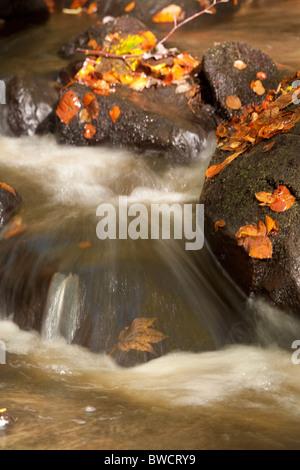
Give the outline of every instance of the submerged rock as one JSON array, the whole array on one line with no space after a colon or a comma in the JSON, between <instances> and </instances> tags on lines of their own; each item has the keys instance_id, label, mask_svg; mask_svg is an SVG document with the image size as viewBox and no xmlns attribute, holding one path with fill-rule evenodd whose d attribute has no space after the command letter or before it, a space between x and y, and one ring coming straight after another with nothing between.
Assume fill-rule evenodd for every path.
<instances>
[{"instance_id":1,"label":"submerged rock","mask_svg":"<svg viewBox=\"0 0 300 470\"><path fill-rule=\"evenodd\" d=\"M242 107L253 104L257 105L261 103L266 97L268 90L277 89L278 85L278 70L271 58L265 53L244 43L236 42L226 42L213 47L206 52L203 58L203 69L202 73L207 81L212 92L214 104L225 118L242 115ZM228 101L228 97L235 97L232 102Z\"/></svg>"},{"instance_id":2,"label":"submerged rock","mask_svg":"<svg viewBox=\"0 0 300 470\"><path fill-rule=\"evenodd\" d=\"M248 296L255 295L267 297L277 306L299 316L300 308L300 214L299 206L300 188L300 169L299 164L300 142L300 128L299 124L293 128L290 134L273 137L275 144L272 149L266 152L264 148L265 143L258 144L255 148L240 156L233 162L222 170L220 174L206 182L201 197L201 203L205 204L205 232L207 241L217 259L234 281ZM247 224L256 224L259 220L264 221L267 215L278 221L280 229L279 234L271 239L273 246L273 259L261 260L250 258L243 248L238 246L235 236L239 229ZM291 209L281 213L275 213L268 207L261 207L255 197L256 193L263 191L272 193L280 185L285 185L298 200ZM212 160L211 165L222 163L225 152L217 151ZM215 231L215 222L225 220L227 226Z\"/></svg>"}]
</instances>

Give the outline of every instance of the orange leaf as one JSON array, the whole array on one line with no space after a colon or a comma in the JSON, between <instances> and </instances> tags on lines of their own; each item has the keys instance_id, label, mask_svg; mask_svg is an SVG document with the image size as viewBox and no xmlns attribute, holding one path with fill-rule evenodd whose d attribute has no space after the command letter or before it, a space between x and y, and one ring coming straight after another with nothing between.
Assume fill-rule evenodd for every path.
<instances>
[{"instance_id":1,"label":"orange leaf","mask_svg":"<svg viewBox=\"0 0 300 470\"><path fill-rule=\"evenodd\" d=\"M83 103L85 108L86 108L92 119L97 119L97 118L99 114L99 105L96 96L92 93L86 93L83 98Z\"/></svg>"},{"instance_id":2,"label":"orange leaf","mask_svg":"<svg viewBox=\"0 0 300 470\"><path fill-rule=\"evenodd\" d=\"M209 8L211 6L211 2L208 0L198 0L199 3L201 7L203 7L205 9ZM217 12L216 8L214 7L209 10L212 14L216 14Z\"/></svg>"},{"instance_id":3,"label":"orange leaf","mask_svg":"<svg viewBox=\"0 0 300 470\"><path fill-rule=\"evenodd\" d=\"M78 246L80 249L84 249L89 248L92 246L90 242L81 242L83 243L79 243Z\"/></svg>"},{"instance_id":4,"label":"orange leaf","mask_svg":"<svg viewBox=\"0 0 300 470\"><path fill-rule=\"evenodd\" d=\"M100 47L99 46L96 40L95 39L91 39L88 43L88 48L91 49L96 50Z\"/></svg>"},{"instance_id":5,"label":"orange leaf","mask_svg":"<svg viewBox=\"0 0 300 470\"><path fill-rule=\"evenodd\" d=\"M237 232L236 237L238 239L249 237L265 237L267 234L267 228L265 224L261 221L260 221L255 225L246 225L244 226Z\"/></svg>"},{"instance_id":6,"label":"orange leaf","mask_svg":"<svg viewBox=\"0 0 300 470\"><path fill-rule=\"evenodd\" d=\"M234 63L234 67L239 70L242 70L246 68L247 66L247 64L241 60L236 60Z\"/></svg>"},{"instance_id":7,"label":"orange leaf","mask_svg":"<svg viewBox=\"0 0 300 470\"><path fill-rule=\"evenodd\" d=\"M217 221L215 224L214 229L215 227L215 232L218 232L219 228L222 228L226 226L226 224L225 220L219 220L221 221Z\"/></svg>"},{"instance_id":8,"label":"orange leaf","mask_svg":"<svg viewBox=\"0 0 300 470\"><path fill-rule=\"evenodd\" d=\"M260 80L255 80L257 81L252 81L250 86L254 92L255 93L260 96L262 96L266 91Z\"/></svg>"},{"instance_id":9,"label":"orange leaf","mask_svg":"<svg viewBox=\"0 0 300 470\"><path fill-rule=\"evenodd\" d=\"M206 173L206 177L209 179L213 178L215 176L220 173L220 171L224 168L234 160L241 154L244 152L242 151L240 151L235 153L226 159L223 163L218 165L212 166L208 169Z\"/></svg>"},{"instance_id":10,"label":"orange leaf","mask_svg":"<svg viewBox=\"0 0 300 470\"><path fill-rule=\"evenodd\" d=\"M276 236L280 230L278 222L267 215L265 218L265 224L267 228L267 235L272 236Z\"/></svg>"},{"instance_id":11,"label":"orange leaf","mask_svg":"<svg viewBox=\"0 0 300 470\"><path fill-rule=\"evenodd\" d=\"M85 128L84 137L84 138L89 139L89 140L93 138L96 133L96 131L95 127L91 124L86 124Z\"/></svg>"},{"instance_id":12,"label":"orange leaf","mask_svg":"<svg viewBox=\"0 0 300 470\"><path fill-rule=\"evenodd\" d=\"M96 13L97 13L98 9L98 5L97 2L92 2L87 9L86 12L88 15L92 15Z\"/></svg>"},{"instance_id":13,"label":"orange leaf","mask_svg":"<svg viewBox=\"0 0 300 470\"><path fill-rule=\"evenodd\" d=\"M110 111L109 114L113 122L115 123L119 117L121 113L121 112L118 106L114 106Z\"/></svg>"},{"instance_id":14,"label":"orange leaf","mask_svg":"<svg viewBox=\"0 0 300 470\"><path fill-rule=\"evenodd\" d=\"M255 193L256 198L262 203L265 204L265 205L274 203L276 201L277 197L270 193L264 192L260 192L256 194Z\"/></svg>"},{"instance_id":15,"label":"orange leaf","mask_svg":"<svg viewBox=\"0 0 300 470\"><path fill-rule=\"evenodd\" d=\"M267 78L267 74L264 72L261 71L257 73L257 78L260 80L266 80Z\"/></svg>"},{"instance_id":16,"label":"orange leaf","mask_svg":"<svg viewBox=\"0 0 300 470\"><path fill-rule=\"evenodd\" d=\"M255 259L271 259L273 255L273 247L271 242L269 238L264 236L256 238L252 237L247 237L243 239L242 245L244 249L249 255L251 257Z\"/></svg>"},{"instance_id":17,"label":"orange leaf","mask_svg":"<svg viewBox=\"0 0 300 470\"><path fill-rule=\"evenodd\" d=\"M15 188L13 188L7 184L2 182L0 182L0 187L10 192L15 196L16 194L15 190L13 189Z\"/></svg>"},{"instance_id":18,"label":"orange leaf","mask_svg":"<svg viewBox=\"0 0 300 470\"><path fill-rule=\"evenodd\" d=\"M9 231L5 234L4 239L8 239L22 232L26 229L26 225L22 224L21 224L19 225L18 225L14 228Z\"/></svg>"},{"instance_id":19,"label":"orange leaf","mask_svg":"<svg viewBox=\"0 0 300 470\"><path fill-rule=\"evenodd\" d=\"M242 103L239 97L234 95L228 95L226 99L226 106L230 109L234 110L238 110L242 107Z\"/></svg>"},{"instance_id":20,"label":"orange leaf","mask_svg":"<svg viewBox=\"0 0 300 470\"><path fill-rule=\"evenodd\" d=\"M135 7L136 5L135 1L130 2L125 8L124 11L127 13L131 12Z\"/></svg>"},{"instance_id":21,"label":"orange leaf","mask_svg":"<svg viewBox=\"0 0 300 470\"><path fill-rule=\"evenodd\" d=\"M71 5L71 9L74 9L75 10L79 8L84 6L87 2L87 0L74 0L72 4Z\"/></svg>"},{"instance_id":22,"label":"orange leaf","mask_svg":"<svg viewBox=\"0 0 300 470\"><path fill-rule=\"evenodd\" d=\"M280 186L273 194L264 192L256 193L256 197L262 204L260 205L269 205L270 209L276 212L283 212L288 210L292 208L296 200L296 199L290 192L286 186Z\"/></svg>"},{"instance_id":23,"label":"orange leaf","mask_svg":"<svg viewBox=\"0 0 300 470\"><path fill-rule=\"evenodd\" d=\"M174 23L174 19L178 20L183 19L184 19L184 13L181 7L179 6L174 4L170 4L159 12L152 18L153 22L158 23Z\"/></svg>"},{"instance_id":24,"label":"orange leaf","mask_svg":"<svg viewBox=\"0 0 300 470\"><path fill-rule=\"evenodd\" d=\"M73 90L69 90L62 98L57 109L56 113L57 115L64 124L68 125L71 120L77 115L81 107L80 101L78 97Z\"/></svg>"},{"instance_id":25,"label":"orange leaf","mask_svg":"<svg viewBox=\"0 0 300 470\"><path fill-rule=\"evenodd\" d=\"M192 57L190 54L186 53L183 53L174 58L174 63L183 67L186 68L189 73L193 71L193 70L200 65L199 61Z\"/></svg>"},{"instance_id":26,"label":"orange leaf","mask_svg":"<svg viewBox=\"0 0 300 470\"><path fill-rule=\"evenodd\" d=\"M141 77L143 76L134 78L129 86L133 89L137 91L141 91L144 90L147 85L149 81L149 77Z\"/></svg>"},{"instance_id":27,"label":"orange leaf","mask_svg":"<svg viewBox=\"0 0 300 470\"><path fill-rule=\"evenodd\" d=\"M138 318L133 321L131 325L123 330L119 336L117 346L111 351L110 355L114 354L116 350L127 352L134 350L148 352L154 355L157 355L150 344L155 344L160 342L167 338L167 336L160 332L152 328L150 328L156 320L155 318Z\"/></svg>"}]
</instances>

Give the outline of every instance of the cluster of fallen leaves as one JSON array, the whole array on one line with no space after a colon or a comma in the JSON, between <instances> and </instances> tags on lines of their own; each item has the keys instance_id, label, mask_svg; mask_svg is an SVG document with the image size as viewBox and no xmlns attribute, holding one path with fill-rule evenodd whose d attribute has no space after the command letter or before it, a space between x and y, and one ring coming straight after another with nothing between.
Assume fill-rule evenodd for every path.
<instances>
[{"instance_id":1,"label":"cluster of fallen leaves","mask_svg":"<svg viewBox=\"0 0 300 470\"><path fill-rule=\"evenodd\" d=\"M300 78L300 70L296 75L281 82L277 90L269 91L264 101L258 106L251 105L243 109L243 115L235 118L229 122L222 123L218 126L217 135L220 149L227 152L234 152L220 164L212 166L208 169L206 175L209 180L219 173L224 168L242 154L261 141L267 141L277 134L289 132L300 119L300 106L293 106L293 98L298 89L293 89L291 85L293 82ZM229 106L233 109L239 109L240 105L240 101L238 97L227 97ZM258 85L259 80L252 85L260 95L260 85ZM266 146L264 150L268 151L272 147L273 143ZM241 63L238 67L242 67Z\"/></svg>"},{"instance_id":2,"label":"cluster of fallen leaves","mask_svg":"<svg viewBox=\"0 0 300 470\"><path fill-rule=\"evenodd\" d=\"M167 338L167 336L151 327L157 319L153 318L138 318L133 321L131 325L127 327L120 333L117 344L110 353L110 356L112 356L118 351L128 352L132 350L142 351L152 353L150 354L157 355L153 348L151 344L156 344L162 341Z\"/></svg>"},{"instance_id":3,"label":"cluster of fallen leaves","mask_svg":"<svg viewBox=\"0 0 300 470\"><path fill-rule=\"evenodd\" d=\"M236 238L239 246L243 247L250 257L257 259L271 259L273 255L273 246L270 237L274 237L278 235L280 228L277 220L272 219L272 218L266 214L265 221L259 221L254 225L246 225L240 228L236 234ZM265 192L263 191L255 194L256 199L260 202L260 206L269 208L273 211L278 213L287 211L291 209L295 203L296 199L290 192L286 186L281 185L272 193ZM215 223L215 232L227 225L223 219Z\"/></svg>"},{"instance_id":4,"label":"cluster of fallen leaves","mask_svg":"<svg viewBox=\"0 0 300 470\"><path fill-rule=\"evenodd\" d=\"M88 51L88 56L84 62L82 68L78 71L70 85L77 83L90 88L90 92L85 93L82 104L77 94L70 88L61 99L56 112L61 121L66 125L79 113L80 122L85 123L84 135L85 139L92 139L96 133L95 127L90 121L97 119L99 114L99 107L96 95L106 96L116 91L117 87L122 86L128 87L135 91L140 92L151 87L176 86L176 93L180 94L184 93L192 110L192 100L199 92L199 86L194 83L193 76L200 62L187 53L176 53L162 47L159 52L154 51L158 43L156 37L151 31L141 31L137 34L119 33L108 34L102 44L98 45L95 39L91 39L87 47L93 48ZM109 112L109 116L114 123L118 120L121 112L118 106L114 106Z\"/></svg>"}]
</instances>

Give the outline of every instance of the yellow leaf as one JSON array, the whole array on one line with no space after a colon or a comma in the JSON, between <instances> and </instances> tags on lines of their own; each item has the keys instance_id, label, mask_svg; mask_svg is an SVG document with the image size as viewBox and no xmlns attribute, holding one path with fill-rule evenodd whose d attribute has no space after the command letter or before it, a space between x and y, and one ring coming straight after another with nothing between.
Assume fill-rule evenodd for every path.
<instances>
[{"instance_id":1,"label":"yellow leaf","mask_svg":"<svg viewBox=\"0 0 300 470\"><path fill-rule=\"evenodd\" d=\"M171 4L166 7L157 13L153 18L153 22L158 23L174 23L174 19L178 20L183 19L184 19L184 13L181 7L177 5L173 4Z\"/></svg>"}]
</instances>

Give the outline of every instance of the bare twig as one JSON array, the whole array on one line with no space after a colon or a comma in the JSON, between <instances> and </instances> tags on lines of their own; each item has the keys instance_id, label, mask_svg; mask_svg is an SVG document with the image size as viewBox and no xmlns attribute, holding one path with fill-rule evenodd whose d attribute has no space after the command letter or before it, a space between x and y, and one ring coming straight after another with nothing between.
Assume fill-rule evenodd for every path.
<instances>
[{"instance_id":1,"label":"bare twig","mask_svg":"<svg viewBox=\"0 0 300 470\"><path fill-rule=\"evenodd\" d=\"M164 44L178 29L197 18L204 14L212 14L211 10L216 6L219 4L223 3L227 3L230 1L228 0L213 0L213 2L211 5L188 18L177 24L177 21L176 21L172 30L160 41L159 40L158 46Z\"/></svg>"},{"instance_id":2,"label":"bare twig","mask_svg":"<svg viewBox=\"0 0 300 470\"><path fill-rule=\"evenodd\" d=\"M222 3L228 3L230 0L213 0L213 3L209 6L186 19L179 23L178 23L175 14L174 17L174 25L171 31L160 41L156 44L156 49L162 48L164 43L180 28L185 25L204 14L212 14L212 9L216 6ZM105 51L84 49L78 48L77 51L82 52L88 55L101 56L101 57L119 59L126 61L126 59L139 58L150 55L146 53L138 54L116 54ZM176 54L172 51L168 51L165 49L166 52L155 52L149 56L157 58L158 56L161 58L174 56Z\"/></svg>"}]
</instances>

